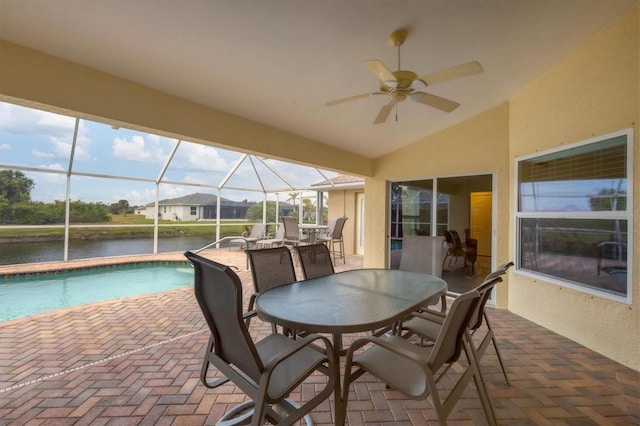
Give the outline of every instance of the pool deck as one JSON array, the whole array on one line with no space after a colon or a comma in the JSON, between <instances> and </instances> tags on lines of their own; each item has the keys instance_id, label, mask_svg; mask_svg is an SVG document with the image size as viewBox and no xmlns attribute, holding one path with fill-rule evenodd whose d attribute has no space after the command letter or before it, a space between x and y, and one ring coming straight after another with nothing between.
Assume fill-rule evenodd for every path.
<instances>
[{"instance_id":1,"label":"pool deck","mask_svg":"<svg viewBox=\"0 0 640 426\"><path fill-rule=\"evenodd\" d=\"M237 388L229 383L211 391L199 383L199 375L203 351L209 334L190 288L75 307L0 323L0 425L138 425L202 425L215 423L225 411L246 398ZM505 310L487 309L512 381L507 387L491 346L481 361L500 425L640 425L640 373L624 366ZM357 381L349 403L348 422L352 425L425 425L437 423L435 413L428 401L409 400L365 374ZM486 424L475 390L467 389L449 417L449 424L460 425ZM245 255L239 250L209 250L203 254L222 263L238 266L246 301L252 290L250 272L245 269ZM156 256L133 256L103 260L109 262L183 261L181 252ZM332 425L331 401L326 401L311 413L317 425ZM253 337L258 339L270 333L270 326L254 319L249 330ZM338 262L336 270L362 268L362 258L348 255L346 264ZM68 267L95 266L95 260L69 262ZM32 268L52 268L53 264L39 264ZM446 378L440 384L445 388L451 384ZM0 273L10 273L8 267L0 267Z\"/></svg>"}]
</instances>

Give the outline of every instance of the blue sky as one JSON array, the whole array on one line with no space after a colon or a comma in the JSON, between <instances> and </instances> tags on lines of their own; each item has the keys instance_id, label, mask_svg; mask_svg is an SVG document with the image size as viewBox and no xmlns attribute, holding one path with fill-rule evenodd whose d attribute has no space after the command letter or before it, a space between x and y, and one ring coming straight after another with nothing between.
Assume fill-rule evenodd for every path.
<instances>
[{"instance_id":1,"label":"blue sky","mask_svg":"<svg viewBox=\"0 0 640 426\"><path fill-rule=\"evenodd\" d=\"M123 128L115 129L109 125L80 119L72 171L116 176L156 180L178 140ZM45 170L67 171L68 167L76 118L0 102L0 164L30 167ZM204 183L215 186L222 182L230 169L242 158L242 154L208 146L182 141L163 179L178 182ZM71 176L71 200L111 203L125 198L132 206L153 202L155 197L155 184L128 180ZM254 170L258 170L266 189L286 189L280 196L280 201L285 201L290 191L280 179L254 156L253 163L246 159L225 187L260 189L260 184ZM24 171L35 183L31 199L46 202L65 199L67 175ZM265 160L267 164L286 180L304 186L323 181L324 177L314 169L274 160ZM160 199L173 198L196 192L216 193L215 189L162 183L160 187ZM239 201L245 199L262 201L262 192L224 190L221 196ZM326 177L333 177L337 173L322 171Z\"/></svg>"}]
</instances>

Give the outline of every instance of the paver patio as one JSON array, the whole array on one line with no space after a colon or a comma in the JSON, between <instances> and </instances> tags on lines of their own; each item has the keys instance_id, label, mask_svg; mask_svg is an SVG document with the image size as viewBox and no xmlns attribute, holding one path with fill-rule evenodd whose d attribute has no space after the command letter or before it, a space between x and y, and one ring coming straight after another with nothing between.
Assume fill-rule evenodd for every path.
<instances>
[{"instance_id":1,"label":"paver patio","mask_svg":"<svg viewBox=\"0 0 640 426\"><path fill-rule=\"evenodd\" d=\"M190 288L87 305L0 323L0 425L45 424L67 425L146 424L196 425L213 424L228 408L246 398L230 383L213 390L206 389L199 381L202 354L208 338L208 332ZM500 424L511 425L619 425L640 424L640 373L628 368L505 310L490 309L489 313L510 375L511 386L506 386L491 346L481 361ZM402 425L437 424L436 416L428 401L411 401L366 375L357 381L349 402L348 423L354 425L392 423ZM485 423L483 411L474 389L468 389L449 417L449 424L472 425ZM206 254L224 263L237 265L245 288L245 302L252 290L250 273L245 270L244 253L224 249ZM327 400L311 413L316 425L332 424L331 402ZM270 332L270 326L254 319L250 332L256 339ZM345 264L337 263L336 270L361 267L362 259L351 255ZM181 254L161 256L181 259Z\"/></svg>"}]
</instances>

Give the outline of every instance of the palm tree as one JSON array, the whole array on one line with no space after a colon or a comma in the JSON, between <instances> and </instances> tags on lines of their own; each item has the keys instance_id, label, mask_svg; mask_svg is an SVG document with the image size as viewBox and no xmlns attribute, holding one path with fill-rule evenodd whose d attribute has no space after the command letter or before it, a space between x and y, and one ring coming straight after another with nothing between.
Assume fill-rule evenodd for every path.
<instances>
[{"instance_id":1,"label":"palm tree","mask_svg":"<svg viewBox=\"0 0 640 426\"><path fill-rule=\"evenodd\" d=\"M292 193L288 193L289 197L287 200L287 201L291 200L291 205L292 203L294 207L293 211L294 215L298 211L296 205L296 199L300 194L301 193L294 192Z\"/></svg>"}]
</instances>

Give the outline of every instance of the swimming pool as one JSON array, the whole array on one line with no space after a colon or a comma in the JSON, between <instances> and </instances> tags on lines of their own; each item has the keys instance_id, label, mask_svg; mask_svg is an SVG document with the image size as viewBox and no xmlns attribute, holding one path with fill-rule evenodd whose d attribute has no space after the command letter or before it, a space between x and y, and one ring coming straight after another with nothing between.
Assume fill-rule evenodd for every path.
<instances>
[{"instance_id":1,"label":"swimming pool","mask_svg":"<svg viewBox=\"0 0 640 426\"><path fill-rule=\"evenodd\" d=\"M119 266L104 268L88 269L70 273L60 273L18 278L0 279L0 322L48 311L96 302L181 288L193 285L193 269L186 263L151 264Z\"/></svg>"}]
</instances>

